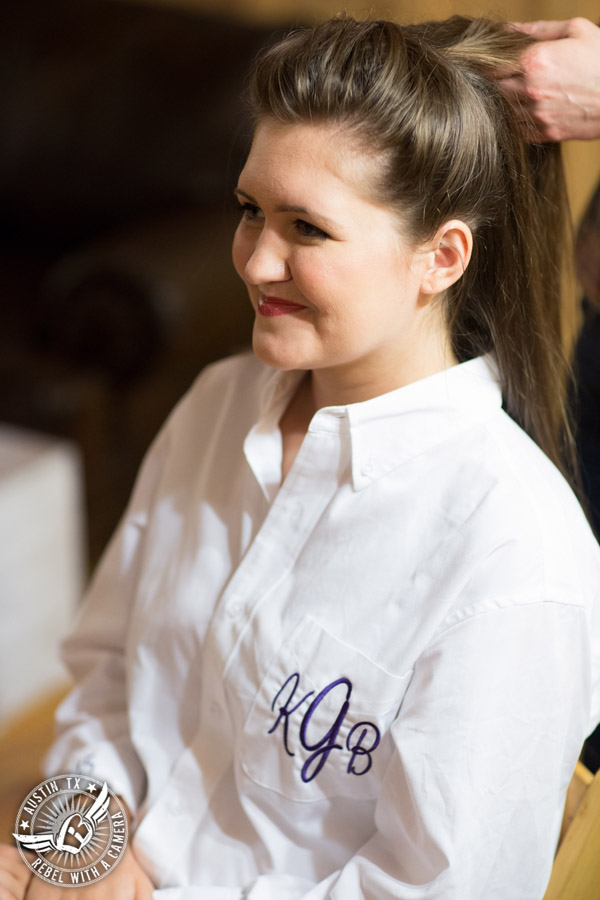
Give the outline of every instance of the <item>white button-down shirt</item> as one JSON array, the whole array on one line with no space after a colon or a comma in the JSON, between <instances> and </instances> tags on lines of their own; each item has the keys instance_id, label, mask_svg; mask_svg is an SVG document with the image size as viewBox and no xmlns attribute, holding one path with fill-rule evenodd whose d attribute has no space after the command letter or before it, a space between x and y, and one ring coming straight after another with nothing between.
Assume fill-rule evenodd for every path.
<instances>
[{"instance_id":1,"label":"white button-down shirt","mask_svg":"<svg viewBox=\"0 0 600 900\"><path fill-rule=\"evenodd\" d=\"M79 684L60 710L62 732L47 761L48 772L79 770L106 779L136 813L135 848L157 886L158 900L389 900L541 900L550 871L566 789L583 740L600 717L600 551L568 485L538 448L503 411L492 364L483 357L366 402L318 410L285 482L280 487L282 450L278 422L302 374L273 372L246 354L209 367L175 411L146 459L127 513L97 573L65 656Z\"/></svg>"}]
</instances>

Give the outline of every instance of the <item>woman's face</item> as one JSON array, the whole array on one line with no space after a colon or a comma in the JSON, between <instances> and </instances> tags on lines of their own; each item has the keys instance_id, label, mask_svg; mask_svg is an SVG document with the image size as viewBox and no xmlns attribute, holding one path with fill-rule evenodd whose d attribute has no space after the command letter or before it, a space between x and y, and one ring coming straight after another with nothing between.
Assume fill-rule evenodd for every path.
<instances>
[{"instance_id":1,"label":"woman's face","mask_svg":"<svg viewBox=\"0 0 600 900\"><path fill-rule=\"evenodd\" d=\"M328 125L284 125L268 118L259 124L236 191L243 213L232 244L235 268L245 283L256 314L252 343L257 357L275 368L312 370L314 376L358 388L357 400L385 392L427 374L428 355L439 351L440 336L420 287L430 257L422 250L414 250L402 236L397 216L389 209L371 201L366 191L377 161L362 152L350 132Z\"/></svg>"}]
</instances>

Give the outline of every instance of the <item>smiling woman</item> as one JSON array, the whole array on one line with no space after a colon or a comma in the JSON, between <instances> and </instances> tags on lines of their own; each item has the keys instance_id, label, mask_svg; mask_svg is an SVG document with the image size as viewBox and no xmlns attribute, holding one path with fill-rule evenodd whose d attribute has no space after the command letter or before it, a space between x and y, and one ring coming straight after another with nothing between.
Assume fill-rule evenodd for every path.
<instances>
[{"instance_id":1,"label":"smiling woman","mask_svg":"<svg viewBox=\"0 0 600 900\"><path fill-rule=\"evenodd\" d=\"M314 408L366 400L442 370L456 362L446 326L442 304L433 302L448 286L460 278L469 260L472 242L469 226L459 221L446 222L430 243L414 248L402 235L395 210L371 199L364 187L373 182L380 160L364 153L351 129L333 125L283 124L266 117L257 127L249 157L239 179L238 197L247 199L233 245L233 259L239 275L245 282L256 313L252 346L259 359L277 368L311 370Z\"/></svg>"},{"instance_id":2,"label":"smiling woman","mask_svg":"<svg viewBox=\"0 0 600 900\"><path fill-rule=\"evenodd\" d=\"M541 900L552 864L566 788L584 738L600 718L600 552L567 478L570 445L560 314L562 231L567 226L559 148L527 145L494 77L514 70L529 39L496 23L462 18L410 27L342 18L295 32L259 56L248 84L256 132L235 193L242 209L232 254L255 312L253 351L208 367L174 412L147 456L126 515L97 573L64 655L78 684L58 712L59 736L47 759L47 772L75 771L106 781L133 812L131 850L97 897L126 896L154 900L509 900Z\"/></svg>"}]
</instances>

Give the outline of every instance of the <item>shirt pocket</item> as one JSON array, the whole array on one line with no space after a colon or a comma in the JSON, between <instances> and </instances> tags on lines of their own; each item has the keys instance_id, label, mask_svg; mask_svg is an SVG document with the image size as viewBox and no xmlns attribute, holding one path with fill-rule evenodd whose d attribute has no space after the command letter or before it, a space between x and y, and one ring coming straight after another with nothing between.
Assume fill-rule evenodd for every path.
<instances>
[{"instance_id":1,"label":"shirt pocket","mask_svg":"<svg viewBox=\"0 0 600 900\"><path fill-rule=\"evenodd\" d=\"M278 792L291 800L307 802L338 796L368 799L378 795L382 778L394 750L389 728L397 714L413 671L400 676L390 674L370 659L331 634L312 617L306 616L283 644L270 665L253 702L241 735L238 758L245 774L257 785Z\"/></svg>"}]
</instances>

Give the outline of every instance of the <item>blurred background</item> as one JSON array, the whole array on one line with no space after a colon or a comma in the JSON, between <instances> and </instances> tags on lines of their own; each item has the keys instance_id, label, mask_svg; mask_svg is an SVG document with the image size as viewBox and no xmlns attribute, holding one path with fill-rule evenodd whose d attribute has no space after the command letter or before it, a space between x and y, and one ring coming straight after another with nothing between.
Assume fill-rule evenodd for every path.
<instances>
[{"instance_id":1,"label":"blurred background","mask_svg":"<svg viewBox=\"0 0 600 900\"><path fill-rule=\"evenodd\" d=\"M248 345L253 315L230 261L230 244L236 218L231 194L249 139L248 125L239 97L247 67L258 48L287 26L327 17L341 10L413 22L458 13L496 15L519 21L580 15L597 21L597 3L567 0L395 0L370 4L324 0L0 0L0 840L7 840L21 800L36 781L39 758L50 737L52 710L66 680L57 659L57 644L72 617L84 584L123 510L141 457L171 408L205 364ZM578 221L600 173L600 142L566 144L565 151L574 222Z\"/></svg>"}]
</instances>

